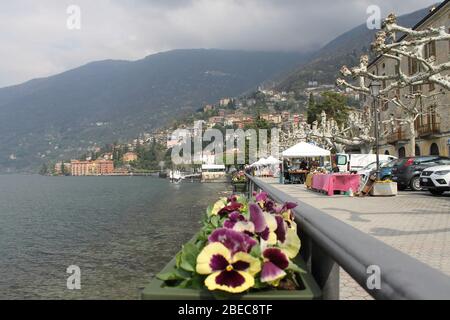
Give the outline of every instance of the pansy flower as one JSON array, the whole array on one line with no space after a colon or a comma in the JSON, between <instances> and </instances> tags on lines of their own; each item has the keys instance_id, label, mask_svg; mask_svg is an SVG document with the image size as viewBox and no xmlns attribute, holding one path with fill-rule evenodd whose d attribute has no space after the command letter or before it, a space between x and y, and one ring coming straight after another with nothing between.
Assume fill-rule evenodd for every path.
<instances>
[{"instance_id":1,"label":"pansy flower","mask_svg":"<svg viewBox=\"0 0 450 320\"><path fill-rule=\"evenodd\" d=\"M296 257L300 250L301 246L301 242L296 230L293 228L287 228L286 231L284 240L282 242L279 238L278 243L278 247L283 250L290 259L292 259Z\"/></svg>"},{"instance_id":2,"label":"pansy flower","mask_svg":"<svg viewBox=\"0 0 450 320\"><path fill-rule=\"evenodd\" d=\"M250 221L254 223L255 229L255 233L259 235L261 239L271 244L275 244L277 240L275 232L277 228L277 222L275 216L267 212L263 212L259 206L255 204L249 204L250 217Z\"/></svg>"},{"instance_id":3,"label":"pansy flower","mask_svg":"<svg viewBox=\"0 0 450 320\"><path fill-rule=\"evenodd\" d=\"M268 194L265 192L260 192L255 195L255 202L260 205L261 208L264 208L265 203L268 198Z\"/></svg>"},{"instance_id":4,"label":"pansy flower","mask_svg":"<svg viewBox=\"0 0 450 320\"><path fill-rule=\"evenodd\" d=\"M220 242L234 254L238 252L242 252L249 253L253 246L257 244L257 241L248 235L231 229L223 228L214 230L208 238L209 243Z\"/></svg>"},{"instance_id":5,"label":"pansy flower","mask_svg":"<svg viewBox=\"0 0 450 320\"><path fill-rule=\"evenodd\" d=\"M217 215L221 209L225 207L227 204L227 198L222 198L215 202L210 212L210 215Z\"/></svg>"},{"instance_id":6,"label":"pansy flower","mask_svg":"<svg viewBox=\"0 0 450 320\"><path fill-rule=\"evenodd\" d=\"M209 275L205 280L205 284L209 290L220 290L232 293L240 293L245 291L254 286L254 277L261 269L260 260L251 256L247 253L241 252L234 253L220 242L213 242L206 246L197 257L197 261L196 270L198 274Z\"/></svg>"},{"instance_id":7,"label":"pansy flower","mask_svg":"<svg viewBox=\"0 0 450 320\"><path fill-rule=\"evenodd\" d=\"M241 221L245 221L246 220L244 216L239 212L238 211L234 211L228 215L228 219L223 222L225 223L222 225L226 228L233 229L233 228L236 224L237 223Z\"/></svg>"},{"instance_id":8,"label":"pansy flower","mask_svg":"<svg viewBox=\"0 0 450 320\"><path fill-rule=\"evenodd\" d=\"M284 270L288 268L289 264L289 260L287 255L283 251L278 248L268 248L263 251L264 260L261 273L261 281L277 286L280 280L286 276L286 272Z\"/></svg>"},{"instance_id":9,"label":"pansy flower","mask_svg":"<svg viewBox=\"0 0 450 320\"><path fill-rule=\"evenodd\" d=\"M218 214L221 216L227 215L238 210L242 208L243 206L242 204L236 201L232 201L237 199L235 198L233 198L231 202L229 202L226 206L219 210Z\"/></svg>"},{"instance_id":10,"label":"pansy flower","mask_svg":"<svg viewBox=\"0 0 450 320\"><path fill-rule=\"evenodd\" d=\"M276 213L282 216L286 222L289 228L292 228L296 230L296 224L294 220L294 215L292 211L296 206L297 208L297 204L292 202L287 202L281 207L277 207L274 209L275 213Z\"/></svg>"}]
</instances>

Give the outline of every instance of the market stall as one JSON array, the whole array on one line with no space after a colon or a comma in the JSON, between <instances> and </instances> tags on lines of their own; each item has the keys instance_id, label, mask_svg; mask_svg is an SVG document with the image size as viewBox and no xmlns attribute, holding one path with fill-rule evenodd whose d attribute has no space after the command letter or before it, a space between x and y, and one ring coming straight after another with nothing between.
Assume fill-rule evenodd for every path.
<instances>
[{"instance_id":1,"label":"market stall","mask_svg":"<svg viewBox=\"0 0 450 320\"><path fill-rule=\"evenodd\" d=\"M281 161L272 156L267 157L269 158L262 158L260 159L256 162L250 165L250 166L253 170L255 176L266 177L274 177L279 175L279 165Z\"/></svg>"},{"instance_id":2,"label":"market stall","mask_svg":"<svg viewBox=\"0 0 450 320\"><path fill-rule=\"evenodd\" d=\"M322 191L330 196L334 195L334 191L351 192L357 192L359 188L360 179L359 175L351 174L338 174L317 174L312 177L312 184L311 188L317 191Z\"/></svg>"},{"instance_id":3,"label":"market stall","mask_svg":"<svg viewBox=\"0 0 450 320\"><path fill-rule=\"evenodd\" d=\"M331 154L330 151L305 142L301 142L286 150L282 154L283 159L280 177L280 183L306 183L308 175L313 169L317 168L323 163L326 158L330 159Z\"/></svg>"}]
</instances>

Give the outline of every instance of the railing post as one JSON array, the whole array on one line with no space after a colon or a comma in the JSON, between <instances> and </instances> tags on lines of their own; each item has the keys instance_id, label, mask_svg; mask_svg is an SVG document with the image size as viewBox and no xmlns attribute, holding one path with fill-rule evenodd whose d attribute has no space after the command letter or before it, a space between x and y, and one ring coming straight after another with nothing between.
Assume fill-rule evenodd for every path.
<instances>
[{"instance_id":1,"label":"railing post","mask_svg":"<svg viewBox=\"0 0 450 320\"><path fill-rule=\"evenodd\" d=\"M309 235L305 232L303 230L299 229L299 237L301 241L301 247L300 254L303 260L304 260L309 272L311 272L312 262L312 240Z\"/></svg>"},{"instance_id":2,"label":"railing post","mask_svg":"<svg viewBox=\"0 0 450 320\"><path fill-rule=\"evenodd\" d=\"M312 247L312 252L311 271L314 278L322 291L322 298L325 300L339 300L339 286L340 282L339 277L339 266L329 255L325 253L323 249L317 245L316 246L313 242Z\"/></svg>"}]
</instances>

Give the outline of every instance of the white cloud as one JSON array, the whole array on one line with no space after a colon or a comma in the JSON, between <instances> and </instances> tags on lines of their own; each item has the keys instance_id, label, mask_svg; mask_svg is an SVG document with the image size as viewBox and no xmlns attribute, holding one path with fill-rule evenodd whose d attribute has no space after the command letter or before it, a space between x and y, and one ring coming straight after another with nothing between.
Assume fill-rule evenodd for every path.
<instances>
[{"instance_id":1,"label":"white cloud","mask_svg":"<svg viewBox=\"0 0 450 320\"><path fill-rule=\"evenodd\" d=\"M100 0L93 1L86 0L16 0L2 4L0 15L0 87L25 81L35 77L48 76L95 60L108 59L138 59L152 53L179 48L213 48L259 50L310 50L318 48L347 30L366 21L366 8L372 4L380 4L384 15L392 11L407 13L432 4L434 0L411 0L407 1L397 0L316 0L312 1L292 0ZM81 7L81 30L69 31L66 26L67 6L75 4Z\"/></svg>"}]
</instances>

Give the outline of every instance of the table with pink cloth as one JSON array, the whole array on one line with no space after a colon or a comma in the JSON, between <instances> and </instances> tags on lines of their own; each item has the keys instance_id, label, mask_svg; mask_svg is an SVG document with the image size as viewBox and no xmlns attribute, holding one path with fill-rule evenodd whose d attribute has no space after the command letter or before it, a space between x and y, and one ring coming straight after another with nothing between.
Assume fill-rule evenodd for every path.
<instances>
[{"instance_id":1,"label":"table with pink cloth","mask_svg":"<svg viewBox=\"0 0 450 320\"><path fill-rule=\"evenodd\" d=\"M345 192L351 189L355 192L357 192L359 188L360 179L360 175L350 174L317 174L312 177L312 189L326 192L330 196L334 195L334 191L343 191Z\"/></svg>"}]
</instances>

